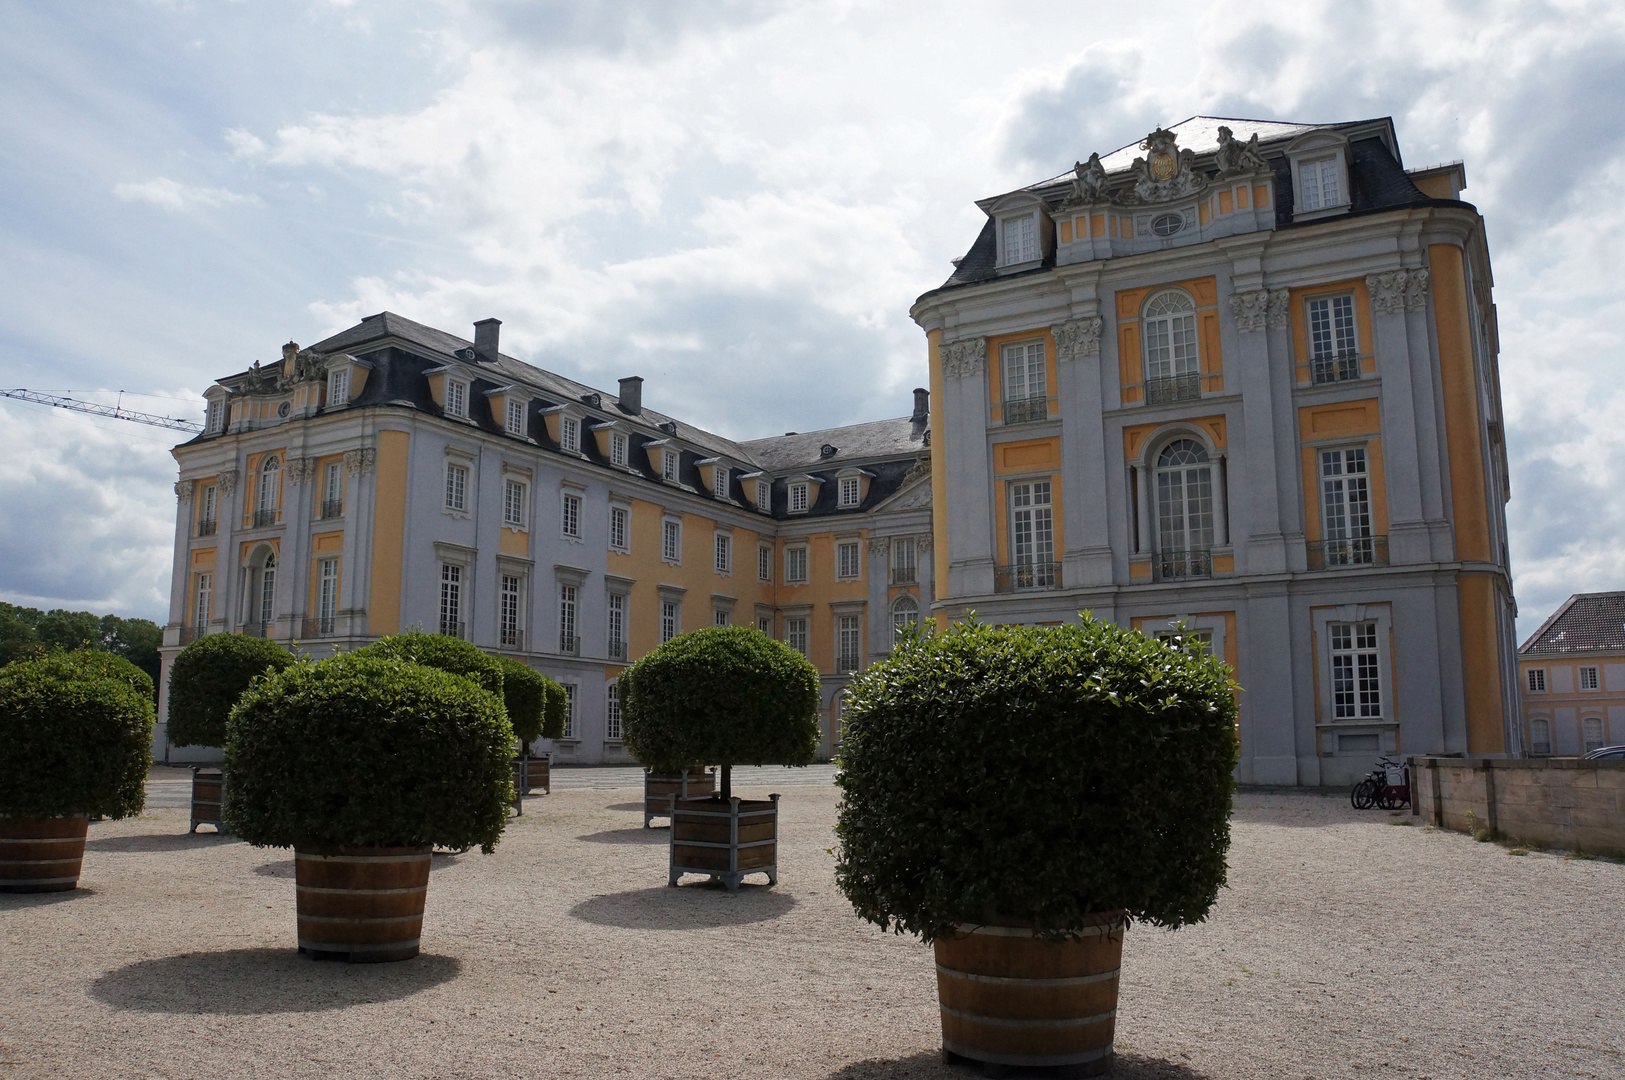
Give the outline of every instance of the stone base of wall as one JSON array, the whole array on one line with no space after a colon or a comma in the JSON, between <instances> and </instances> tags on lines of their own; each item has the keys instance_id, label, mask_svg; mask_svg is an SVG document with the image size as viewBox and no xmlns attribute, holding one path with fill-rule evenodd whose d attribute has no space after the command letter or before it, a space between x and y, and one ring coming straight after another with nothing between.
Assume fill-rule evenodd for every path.
<instances>
[{"instance_id":1,"label":"stone base of wall","mask_svg":"<svg viewBox=\"0 0 1625 1080\"><path fill-rule=\"evenodd\" d=\"M1490 830L1492 836L1586 853L1625 857L1625 760L1586 761L1572 758L1478 759L1411 756L1410 760L1413 814L1434 825L1468 833L1475 825Z\"/></svg>"}]
</instances>

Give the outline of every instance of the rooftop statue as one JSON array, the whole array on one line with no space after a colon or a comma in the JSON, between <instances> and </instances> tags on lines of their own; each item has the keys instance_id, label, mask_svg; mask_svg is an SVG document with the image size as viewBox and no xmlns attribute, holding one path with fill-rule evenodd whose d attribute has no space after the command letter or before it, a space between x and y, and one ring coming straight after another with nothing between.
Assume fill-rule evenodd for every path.
<instances>
[{"instance_id":1,"label":"rooftop statue","mask_svg":"<svg viewBox=\"0 0 1625 1080\"><path fill-rule=\"evenodd\" d=\"M1215 163L1218 169L1218 176L1223 177L1255 172L1267 168L1258 149L1258 136L1256 131L1246 143L1235 140L1231 128L1221 125L1218 129L1218 147L1215 157Z\"/></svg>"}]
</instances>

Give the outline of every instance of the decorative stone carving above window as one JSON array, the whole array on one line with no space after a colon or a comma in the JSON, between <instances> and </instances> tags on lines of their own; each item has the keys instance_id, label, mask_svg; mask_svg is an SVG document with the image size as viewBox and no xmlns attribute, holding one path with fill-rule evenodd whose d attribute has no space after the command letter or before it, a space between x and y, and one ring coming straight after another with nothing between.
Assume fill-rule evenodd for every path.
<instances>
[{"instance_id":1,"label":"decorative stone carving above window","mask_svg":"<svg viewBox=\"0 0 1625 1080\"><path fill-rule=\"evenodd\" d=\"M1402 310L1419 310L1426 305L1430 273L1425 267L1408 270L1404 269L1368 275L1366 281L1373 309L1380 313L1390 313Z\"/></svg>"},{"instance_id":2,"label":"decorative stone carving above window","mask_svg":"<svg viewBox=\"0 0 1625 1080\"><path fill-rule=\"evenodd\" d=\"M1103 327L1103 318L1097 317L1077 319L1052 327L1056 348L1057 359L1062 361L1084 356L1098 355Z\"/></svg>"},{"instance_id":3,"label":"decorative stone carving above window","mask_svg":"<svg viewBox=\"0 0 1625 1080\"><path fill-rule=\"evenodd\" d=\"M365 447L346 451L343 456L347 475L369 475L375 470L377 451L374 447Z\"/></svg>"},{"instance_id":4,"label":"decorative stone carving above window","mask_svg":"<svg viewBox=\"0 0 1625 1080\"><path fill-rule=\"evenodd\" d=\"M288 482L295 485L302 485L309 482L314 476L317 466L314 460L307 458L291 458L287 459L285 474Z\"/></svg>"},{"instance_id":5,"label":"decorative stone carving above window","mask_svg":"<svg viewBox=\"0 0 1625 1080\"><path fill-rule=\"evenodd\" d=\"M195 481L183 480L177 480L174 485L174 490L178 503L185 505L192 501Z\"/></svg>"},{"instance_id":6,"label":"decorative stone carving above window","mask_svg":"<svg viewBox=\"0 0 1625 1080\"><path fill-rule=\"evenodd\" d=\"M1230 298L1231 309L1239 332L1254 332L1262 329L1267 325L1273 328L1280 328L1286 325L1289 315L1290 293L1287 289L1268 290L1260 289L1233 293Z\"/></svg>"},{"instance_id":7,"label":"decorative stone carving above window","mask_svg":"<svg viewBox=\"0 0 1625 1080\"><path fill-rule=\"evenodd\" d=\"M1278 289L1269 291L1268 314L1268 325L1274 329L1281 329L1288 325L1290 313L1290 291L1286 289Z\"/></svg>"},{"instance_id":8,"label":"decorative stone carving above window","mask_svg":"<svg viewBox=\"0 0 1625 1080\"><path fill-rule=\"evenodd\" d=\"M239 474L237 470L231 470L220 473L217 483L221 497L228 497L233 494L238 480Z\"/></svg>"},{"instance_id":9,"label":"decorative stone carving above window","mask_svg":"<svg viewBox=\"0 0 1625 1080\"><path fill-rule=\"evenodd\" d=\"M987 347L985 338L979 337L943 344L939 347L943 363L944 374L949 377L962 378L982 374L986 368Z\"/></svg>"}]
</instances>

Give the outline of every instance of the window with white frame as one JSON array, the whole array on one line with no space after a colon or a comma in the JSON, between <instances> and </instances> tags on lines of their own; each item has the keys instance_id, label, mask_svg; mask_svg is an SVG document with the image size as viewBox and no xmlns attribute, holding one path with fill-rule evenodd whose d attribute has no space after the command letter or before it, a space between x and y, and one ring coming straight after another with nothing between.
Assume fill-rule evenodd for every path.
<instances>
[{"instance_id":1,"label":"window with white frame","mask_svg":"<svg viewBox=\"0 0 1625 1080\"><path fill-rule=\"evenodd\" d=\"M1527 669L1526 675L1528 690L1533 693L1545 693L1547 688L1545 669L1537 668Z\"/></svg>"},{"instance_id":2,"label":"window with white frame","mask_svg":"<svg viewBox=\"0 0 1625 1080\"><path fill-rule=\"evenodd\" d=\"M327 403L329 407L337 407L347 403L350 395L350 373L348 369L341 367L330 372L328 379L328 398Z\"/></svg>"},{"instance_id":3,"label":"window with white frame","mask_svg":"<svg viewBox=\"0 0 1625 1080\"><path fill-rule=\"evenodd\" d=\"M805 546L786 547L784 552L785 566L784 578L786 583L797 584L805 584L808 580L808 550Z\"/></svg>"},{"instance_id":4,"label":"window with white frame","mask_svg":"<svg viewBox=\"0 0 1625 1080\"><path fill-rule=\"evenodd\" d=\"M507 648L523 648L523 623L522 580L518 575L500 575L499 644Z\"/></svg>"},{"instance_id":5,"label":"window with white frame","mask_svg":"<svg viewBox=\"0 0 1625 1080\"><path fill-rule=\"evenodd\" d=\"M773 632L773 617L770 615L757 615L756 624L757 630L767 636L771 637Z\"/></svg>"},{"instance_id":6,"label":"window with white frame","mask_svg":"<svg viewBox=\"0 0 1625 1080\"><path fill-rule=\"evenodd\" d=\"M609 522L609 546L616 551L624 552L629 550L629 509L619 506L611 506Z\"/></svg>"},{"instance_id":7,"label":"window with white frame","mask_svg":"<svg viewBox=\"0 0 1625 1080\"><path fill-rule=\"evenodd\" d=\"M560 438L561 448L566 451L579 452L579 420L566 416L560 418Z\"/></svg>"},{"instance_id":8,"label":"window with white frame","mask_svg":"<svg viewBox=\"0 0 1625 1080\"><path fill-rule=\"evenodd\" d=\"M1032 261L1039 258L1038 237L1038 224L1035 212L1001 219L999 228L1000 242L1000 266Z\"/></svg>"},{"instance_id":9,"label":"window with white frame","mask_svg":"<svg viewBox=\"0 0 1625 1080\"><path fill-rule=\"evenodd\" d=\"M1582 753L1587 754L1595 750L1601 749L1605 745L1603 726L1603 720L1599 717L1582 717L1581 726Z\"/></svg>"},{"instance_id":10,"label":"window with white frame","mask_svg":"<svg viewBox=\"0 0 1625 1080\"><path fill-rule=\"evenodd\" d=\"M1005 423L1028 419L1043 419L1047 414L1047 408L1041 416L1036 411L1030 418L1021 406L1028 402L1047 401L1047 385L1044 342L1004 345L1001 350L1001 365L1004 377Z\"/></svg>"},{"instance_id":11,"label":"window with white frame","mask_svg":"<svg viewBox=\"0 0 1625 1080\"><path fill-rule=\"evenodd\" d=\"M662 453L662 478L667 481L677 482L679 473L679 453L673 450L665 449Z\"/></svg>"},{"instance_id":12,"label":"window with white frame","mask_svg":"<svg viewBox=\"0 0 1625 1080\"><path fill-rule=\"evenodd\" d=\"M757 573L759 582L770 583L772 579L772 546L768 544L759 544L757 554Z\"/></svg>"},{"instance_id":13,"label":"window with white frame","mask_svg":"<svg viewBox=\"0 0 1625 1080\"><path fill-rule=\"evenodd\" d=\"M917 566L916 543L914 537L896 537L891 540L889 556L891 583L895 585L914 584L917 578Z\"/></svg>"},{"instance_id":14,"label":"window with white frame","mask_svg":"<svg viewBox=\"0 0 1625 1080\"><path fill-rule=\"evenodd\" d=\"M1206 449L1197 440L1180 439L1172 442L1158 454L1155 475L1158 539L1159 551L1164 554L1189 553L1205 563L1206 554L1214 543L1214 506L1212 468Z\"/></svg>"},{"instance_id":15,"label":"window with white frame","mask_svg":"<svg viewBox=\"0 0 1625 1080\"><path fill-rule=\"evenodd\" d=\"M504 513L503 522L505 526L517 529L524 529L526 522L525 505L527 484L520 480L509 478L504 481Z\"/></svg>"},{"instance_id":16,"label":"window with white frame","mask_svg":"<svg viewBox=\"0 0 1625 1080\"><path fill-rule=\"evenodd\" d=\"M1334 720L1366 720L1382 718L1382 694L1379 659L1377 625L1374 620L1355 623L1333 623L1329 625L1333 716Z\"/></svg>"},{"instance_id":17,"label":"window with white frame","mask_svg":"<svg viewBox=\"0 0 1625 1080\"><path fill-rule=\"evenodd\" d=\"M908 594L903 594L893 602L891 611L892 616L894 644L900 633L906 632L907 628L917 625L919 617L919 604L913 596Z\"/></svg>"},{"instance_id":18,"label":"window with white frame","mask_svg":"<svg viewBox=\"0 0 1625 1080\"><path fill-rule=\"evenodd\" d=\"M624 660L626 656L626 614L627 596L621 593L611 592L607 598L607 631L609 654L612 659Z\"/></svg>"},{"instance_id":19,"label":"window with white frame","mask_svg":"<svg viewBox=\"0 0 1625 1080\"><path fill-rule=\"evenodd\" d=\"M861 576L861 562L860 557L861 543L857 541L843 541L836 544L837 568L837 577L841 579L854 579Z\"/></svg>"},{"instance_id":20,"label":"window with white frame","mask_svg":"<svg viewBox=\"0 0 1625 1080\"><path fill-rule=\"evenodd\" d=\"M726 627L731 625L731 611L723 607L716 607L713 613L713 625L719 627Z\"/></svg>"},{"instance_id":21,"label":"window with white frame","mask_svg":"<svg viewBox=\"0 0 1625 1080\"><path fill-rule=\"evenodd\" d=\"M223 401L212 400L207 403L206 422L206 432L215 433L221 430L224 413Z\"/></svg>"},{"instance_id":22,"label":"window with white frame","mask_svg":"<svg viewBox=\"0 0 1625 1080\"><path fill-rule=\"evenodd\" d=\"M726 466L718 464L712 467L712 487L714 497L721 499L729 499L729 471Z\"/></svg>"},{"instance_id":23,"label":"window with white frame","mask_svg":"<svg viewBox=\"0 0 1625 1080\"><path fill-rule=\"evenodd\" d=\"M1141 320L1148 382L1154 383L1159 380L1182 379L1189 380L1199 376L1199 354L1194 300L1181 290L1167 290L1153 296L1145 306ZM1198 395L1201 389L1197 385L1194 389Z\"/></svg>"},{"instance_id":24,"label":"window with white frame","mask_svg":"<svg viewBox=\"0 0 1625 1080\"><path fill-rule=\"evenodd\" d=\"M193 626L199 628L206 626L210 620L212 609L212 594L213 576L212 572L204 572L196 575Z\"/></svg>"},{"instance_id":25,"label":"window with white frame","mask_svg":"<svg viewBox=\"0 0 1625 1080\"><path fill-rule=\"evenodd\" d=\"M682 528L680 521L667 519L662 522L662 561L673 564L681 564L681 550Z\"/></svg>"},{"instance_id":26,"label":"window with white frame","mask_svg":"<svg viewBox=\"0 0 1625 1080\"><path fill-rule=\"evenodd\" d=\"M257 503L256 508L260 515L273 515L279 504L280 472L279 459L274 454L267 457L261 467L257 488ZM269 523L256 520L256 525Z\"/></svg>"},{"instance_id":27,"label":"window with white frame","mask_svg":"<svg viewBox=\"0 0 1625 1080\"><path fill-rule=\"evenodd\" d=\"M332 625L337 612L340 561L336 559L323 559L318 563L318 580L317 614L324 632L332 632Z\"/></svg>"},{"instance_id":28,"label":"window with white frame","mask_svg":"<svg viewBox=\"0 0 1625 1080\"><path fill-rule=\"evenodd\" d=\"M785 619L785 643L790 647L804 656L808 655L808 619L804 617L795 617Z\"/></svg>"},{"instance_id":29,"label":"window with white frame","mask_svg":"<svg viewBox=\"0 0 1625 1080\"><path fill-rule=\"evenodd\" d=\"M581 514L582 498L578 495L567 492L562 495L561 522L561 535L578 540L581 536Z\"/></svg>"},{"instance_id":30,"label":"window with white frame","mask_svg":"<svg viewBox=\"0 0 1625 1080\"><path fill-rule=\"evenodd\" d=\"M860 482L858 477L842 477L839 482L838 505L842 508L850 508L858 506L860 502Z\"/></svg>"},{"instance_id":31,"label":"window with white frame","mask_svg":"<svg viewBox=\"0 0 1625 1080\"><path fill-rule=\"evenodd\" d=\"M445 383L445 413L450 416L461 417L467 417L467 400L468 384L463 382L448 378Z\"/></svg>"},{"instance_id":32,"label":"window with white frame","mask_svg":"<svg viewBox=\"0 0 1625 1080\"><path fill-rule=\"evenodd\" d=\"M1320 463L1326 565L1366 565L1374 562L1375 556L1370 507L1367 452L1365 447L1323 450L1319 453Z\"/></svg>"},{"instance_id":33,"label":"window with white frame","mask_svg":"<svg viewBox=\"0 0 1625 1080\"><path fill-rule=\"evenodd\" d=\"M1579 666L1577 670L1577 677L1578 689L1586 691L1599 689L1599 669L1594 666Z\"/></svg>"},{"instance_id":34,"label":"window with white frame","mask_svg":"<svg viewBox=\"0 0 1625 1080\"><path fill-rule=\"evenodd\" d=\"M611 742L618 742L622 740L622 716L617 682L606 684L606 699L605 740Z\"/></svg>"},{"instance_id":35,"label":"window with white frame","mask_svg":"<svg viewBox=\"0 0 1625 1080\"><path fill-rule=\"evenodd\" d=\"M578 738L576 727L576 694L577 686L573 683L564 683L566 694L566 715L564 719L562 738L573 740Z\"/></svg>"},{"instance_id":36,"label":"window with white frame","mask_svg":"<svg viewBox=\"0 0 1625 1080\"><path fill-rule=\"evenodd\" d=\"M1530 752L1532 756L1543 757L1552 755L1551 727L1549 719L1541 717L1531 718L1529 725L1530 735Z\"/></svg>"},{"instance_id":37,"label":"window with white frame","mask_svg":"<svg viewBox=\"0 0 1625 1080\"><path fill-rule=\"evenodd\" d=\"M1310 363L1323 365L1331 361L1343 358L1357 358L1359 352L1352 294L1344 294L1327 297L1311 297L1306 302ZM1335 381L1336 379L1316 377L1315 382ZM1358 377L1357 367L1354 375L1345 377Z\"/></svg>"},{"instance_id":38,"label":"window with white frame","mask_svg":"<svg viewBox=\"0 0 1625 1080\"><path fill-rule=\"evenodd\" d=\"M525 402L510 397L506 399L505 420L505 429L507 433L520 436L525 435Z\"/></svg>"},{"instance_id":39,"label":"window with white frame","mask_svg":"<svg viewBox=\"0 0 1625 1080\"><path fill-rule=\"evenodd\" d=\"M732 536L725 533L717 533L715 537L715 571L720 574L731 574Z\"/></svg>"},{"instance_id":40,"label":"window with white frame","mask_svg":"<svg viewBox=\"0 0 1625 1080\"><path fill-rule=\"evenodd\" d=\"M343 494L343 470L341 462L336 461L326 464L324 471L322 517L328 517L342 515Z\"/></svg>"},{"instance_id":41,"label":"window with white frame","mask_svg":"<svg viewBox=\"0 0 1625 1080\"><path fill-rule=\"evenodd\" d=\"M764 478L756 481L756 507L763 512L771 512L771 482Z\"/></svg>"},{"instance_id":42,"label":"window with white frame","mask_svg":"<svg viewBox=\"0 0 1625 1080\"><path fill-rule=\"evenodd\" d=\"M1298 162L1301 199L1297 210L1310 211L1341 205L1344 201L1340 188L1340 163L1336 155Z\"/></svg>"},{"instance_id":43,"label":"window with white frame","mask_svg":"<svg viewBox=\"0 0 1625 1080\"><path fill-rule=\"evenodd\" d=\"M461 595L463 579L463 567L453 563L442 563L440 579L439 632L444 635L462 638L462 614Z\"/></svg>"},{"instance_id":44,"label":"window with white frame","mask_svg":"<svg viewBox=\"0 0 1625 1080\"><path fill-rule=\"evenodd\" d=\"M259 573L258 622L263 627L271 623L274 617L274 606L276 571L276 560L274 554L268 554Z\"/></svg>"},{"instance_id":45,"label":"window with white frame","mask_svg":"<svg viewBox=\"0 0 1625 1080\"><path fill-rule=\"evenodd\" d=\"M211 484L203 486L199 506L199 535L206 535L214 532L217 524L218 504L218 490L216 485Z\"/></svg>"},{"instance_id":46,"label":"window with white frame","mask_svg":"<svg viewBox=\"0 0 1625 1080\"><path fill-rule=\"evenodd\" d=\"M789 512L798 513L806 512L809 507L809 495L810 485L806 482L791 483L788 488L789 498Z\"/></svg>"},{"instance_id":47,"label":"window with white frame","mask_svg":"<svg viewBox=\"0 0 1625 1080\"><path fill-rule=\"evenodd\" d=\"M617 432L612 432L610 438L610 456L612 464L618 466L626 466L628 459L628 437L624 434Z\"/></svg>"},{"instance_id":48,"label":"window with white frame","mask_svg":"<svg viewBox=\"0 0 1625 1080\"><path fill-rule=\"evenodd\" d=\"M661 644L677 636L680 624L680 614L678 605L675 601L662 600L660 611L660 636Z\"/></svg>"},{"instance_id":49,"label":"window with white frame","mask_svg":"<svg viewBox=\"0 0 1625 1080\"><path fill-rule=\"evenodd\" d=\"M559 629L560 639L559 648L561 653L574 654L578 651L577 631L578 589L574 584L564 583L559 586Z\"/></svg>"},{"instance_id":50,"label":"window with white frame","mask_svg":"<svg viewBox=\"0 0 1625 1080\"><path fill-rule=\"evenodd\" d=\"M837 619L837 670L843 672L857 671L861 664L861 627L859 615L840 615Z\"/></svg>"},{"instance_id":51,"label":"window with white frame","mask_svg":"<svg viewBox=\"0 0 1625 1080\"><path fill-rule=\"evenodd\" d=\"M1030 481L1010 484L1010 519L1011 537L1010 548L1016 586L1037 588L1054 586L1055 572L1052 490L1050 481Z\"/></svg>"},{"instance_id":52,"label":"window with white frame","mask_svg":"<svg viewBox=\"0 0 1625 1080\"><path fill-rule=\"evenodd\" d=\"M467 467L449 462L446 467L445 509L454 512L466 512L466 496L469 471Z\"/></svg>"}]
</instances>

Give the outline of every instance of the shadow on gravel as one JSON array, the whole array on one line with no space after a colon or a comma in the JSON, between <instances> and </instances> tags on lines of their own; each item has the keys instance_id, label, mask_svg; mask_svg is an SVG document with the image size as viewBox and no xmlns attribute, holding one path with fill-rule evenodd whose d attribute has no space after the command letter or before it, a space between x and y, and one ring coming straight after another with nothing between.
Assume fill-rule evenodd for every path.
<instances>
[{"instance_id":1,"label":"shadow on gravel","mask_svg":"<svg viewBox=\"0 0 1625 1080\"><path fill-rule=\"evenodd\" d=\"M578 904L569 911L570 916L597 925L631 929L686 930L748 925L781 917L796 905L794 898L761 885L745 883L735 894L729 894L721 887L698 884L676 888L663 886L598 896Z\"/></svg>"},{"instance_id":2,"label":"shadow on gravel","mask_svg":"<svg viewBox=\"0 0 1625 1080\"><path fill-rule=\"evenodd\" d=\"M634 828L604 831L578 836L577 840L590 843L611 844L651 844L656 843L669 846L669 831L664 829L647 829L640 826Z\"/></svg>"},{"instance_id":3,"label":"shadow on gravel","mask_svg":"<svg viewBox=\"0 0 1625 1080\"><path fill-rule=\"evenodd\" d=\"M629 802L625 803L610 804L606 809L612 811L623 811L640 812L644 810L644 802Z\"/></svg>"},{"instance_id":4,"label":"shadow on gravel","mask_svg":"<svg viewBox=\"0 0 1625 1080\"><path fill-rule=\"evenodd\" d=\"M86 851L121 852L162 852L216 847L224 843L241 843L234 836L211 832L197 834L173 833L115 836L86 840Z\"/></svg>"},{"instance_id":5,"label":"shadow on gravel","mask_svg":"<svg viewBox=\"0 0 1625 1080\"><path fill-rule=\"evenodd\" d=\"M296 875L295 861L291 858L264 863L254 868L253 872L258 875L277 878L294 879ZM435 851L431 860L431 872L458 864L459 855L451 852Z\"/></svg>"},{"instance_id":6,"label":"shadow on gravel","mask_svg":"<svg viewBox=\"0 0 1625 1080\"><path fill-rule=\"evenodd\" d=\"M17 911L48 906L85 897L98 895L98 890L80 884L76 889L51 892L31 893L20 893L0 892L0 911Z\"/></svg>"},{"instance_id":7,"label":"shadow on gravel","mask_svg":"<svg viewBox=\"0 0 1625 1080\"><path fill-rule=\"evenodd\" d=\"M246 1015L316 1012L403 998L456 978L461 963L453 958L426 954L398 963L357 965L321 963L288 949L244 949L186 954L133 963L108 973L91 984L90 996L116 1009L152 1013Z\"/></svg>"},{"instance_id":8,"label":"shadow on gravel","mask_svg":"<svg viewBox=\"0 0 1625 1080\"><path fill-rule=\"evenodd\" d=\"M830 1075L829 1080L964 1080L971 1077L1056 1078L1067 1074L1053 1068L996 1067L985 1071L974 1062L957 1060L950 1064L940 1051L920 1053L897 1059L873 1059L851 1064ZM1183 1065L1130 1053L1117 1053L1111 1072L1104 1074L1112 1080L1208 1080L1209 1074L1198 1072Z\"/></svg>"}]
</instances>

